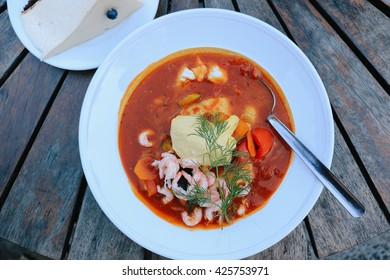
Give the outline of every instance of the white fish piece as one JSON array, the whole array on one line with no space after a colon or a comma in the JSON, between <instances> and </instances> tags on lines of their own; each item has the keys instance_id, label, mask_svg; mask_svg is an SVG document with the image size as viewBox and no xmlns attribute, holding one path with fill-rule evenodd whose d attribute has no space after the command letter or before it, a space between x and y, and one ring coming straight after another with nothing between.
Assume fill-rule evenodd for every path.
<instances>
[{"instance_id":1,"label":"white fish piece","mask_svg":"<svg viewBox=\"0 0 390 280\"><path fill-rule=\"evenodd\" d=\"M228 77L226 71L221 68L217 65L212 65L209 69L209 71L207 77L207 78L210 82L219 84L224 83L228 80Z\"/></svg>"},{"instance_id":2,"label":"white fish piece","mask_svg":"<svg viewBox=\"0 0 390 280\"><path fill-rule=\"evenodd\" d=\"M178 84L184 85L191 81L195 80L196 78L194 72L187 67L183 67L180 74L179 75L178 80Z\"/></svg>"}]
</instances>

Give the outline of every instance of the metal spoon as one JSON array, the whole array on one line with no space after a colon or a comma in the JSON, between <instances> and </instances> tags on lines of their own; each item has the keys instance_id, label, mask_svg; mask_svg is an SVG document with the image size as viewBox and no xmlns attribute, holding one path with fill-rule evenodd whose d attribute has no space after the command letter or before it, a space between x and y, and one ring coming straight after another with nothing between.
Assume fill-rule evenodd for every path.
<instances>
[{"instance_id":1,"label":"metal spoon","mask_svg":"<svg viewBox=\"0 0 390 280\"><path fill-rule=\"evenodd\" d=\"M263 80L259 77L259 81L263 83L272 95L273 103L270 114L267 118L270 123L285 141L309 168L313 173L327 188L345 208L353 217L361 217L365 211L364 207L353 195L333 174L306 146L302 144L298 138L275 116L274 111L276 104L276 100L274 92L270 86Z\"/></svg>"}]
</instances>

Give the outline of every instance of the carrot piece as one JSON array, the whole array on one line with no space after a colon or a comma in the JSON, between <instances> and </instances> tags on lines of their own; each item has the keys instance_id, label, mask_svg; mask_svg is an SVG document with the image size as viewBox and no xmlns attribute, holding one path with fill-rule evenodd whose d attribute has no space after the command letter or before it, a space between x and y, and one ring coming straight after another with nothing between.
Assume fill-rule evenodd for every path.
<instances>
[{"instance_id":1,"label":"carrot piece","mask_svg":"<svg viewBox=\"0 0 390 280\"><path fill-rule=\"evenodd\" d=\"M248 152L251 157L255 157L256 156L256 152L255 145L253 139L252 134L249 130L246 135L247 137L247 144Z\"/></svg>"},{"instance_id":2,"label":"carrot piece","mask_svg":"<svg viewBox=\"0 0 390 280\"><path fill-rule=\"evenodd\" d=\"M157 175L157 170L151 165L155 159L150 156L146 156L144 157L143 157L138 160L134 169L134 171L138 178L142 180L152 180L156 178L158 174Z\"/></svg>"},{"instance_id":3,"label":"carrot piece","mask_svg":"<svg viewBox=\"0 0 390 280\"><path fill-rule=\"evenodd\" d=\"M233 135L232 135L237 141L246 135L249 130L249 127L246 122L245 122L240 119L238 123L237 127L233 133Z\"/></svg>"},{"instance_id":4,"label":"carrot piece","mask_svg":"<svg viewBox=\"0 0 390 280\"><path fill-rule=\"evenodd\" d=\"M265 157L271 150L274 142L274 137L271 131L267 129L263 128L255 128L252 132L253 139L256 144L259 148L256 152L256 157L257 159L261 159Z\"/></svg>"},{"instance_id":5,"label":"carrot piece","mask_svg":"<svg viewBox=\"0 0 390 280\"><path fill-rule=\"evenodd\" d=\"M143 181L147 192L149 197L152 196L157 193L157 185L155 181L153 180L146 180L144 181Z\"/></svg>"}]
</instances>

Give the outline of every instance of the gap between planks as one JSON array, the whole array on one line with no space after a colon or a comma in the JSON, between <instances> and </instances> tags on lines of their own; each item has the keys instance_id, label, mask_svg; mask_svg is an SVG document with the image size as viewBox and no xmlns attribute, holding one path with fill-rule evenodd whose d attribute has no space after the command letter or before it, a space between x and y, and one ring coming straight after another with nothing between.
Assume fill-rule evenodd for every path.
<instances>
[{"instance_id":1,"label":"gap between planks","mask_svg":"<svg viewBox=\"0 0 390 280\"><path fill-rule=\"evenodd\" d=\"M374 6L380 11L388 17L390 17L390 6L382 1L380 0L368 0L368 2L369 2Z\"/></svg>"},{"instance_id":2,"label":"gap between planks","mask_svg":"<svg viewBox=\"0 0 390 280\"><path fill-rule=\"evenodd\" d=\"M273 3L272 0L266 0L268 4L272 10L282 27L286 35L294 44L298 46L293 37L291 32L289 30L286 23L284 21L280 14Z\"/></svg>"},{"instance_id":3,"label":"gap between planks","mask_svg":"<svg viewBox=\"0 0 390 280\"><path fill-rule=\"evenodd\" d=\"M236 12L241 12L239 6L237 2L237 0L232 0L232 4Z\"/></svg>"},{"instance_id":4,"label":"gap between planks","mask_svg":"<svg viewBox=\"0 0 390 280\"><path fill-rule=\"evenodd\" d=\"M329 14L322 7L317 0L309 0L310 3L320 14L329 24L346 44L355 55L358 58L371 74L374 78L390 96L390 85L388 81L381 75L367 58L359 49L353 42L349 37Z\"/></svg>"},{"instance_id":5,"label":"gap between planks","mask_svg":"<svg viewBox=\"0 0 390 280\"><path fill-rule=\"evenodd\" d=\"M4 12L7 8L7 7L6 3L2 3L4 4L0 5L0 14Z\"/></svg>"},{"instance_id":6,"label":"gap between planks","mask_svg":"<svg viewBox=\"0 0 390 280\"><path fill-rule=\"evenodd\" d=\"M12 173L9 180L6 185L3 193L0 197L0 212L8 196L17 177L26 159L29 152L32 147L47 116L61 88L67 76L69 71L65 71L62 76L58 84L54 90L34 129L29 140L28 141Z\"/></svg>"},{"instance_id":7,"label":"gap between planks","mask_svg":"<svg viewBox=\"0 0 390 280\"><path fill-rule=\"evenodd\" d=\"M77 224L81 210L85 195L87 187L87 182L85 177L84 174L80 184L72 214L70 222L67 233L65 238L63 250L61 255L61 259L63 260L68 258L69 253L72 241L73 241L73 237Z\"/></svg>"},{"instance_id":8,"label":"gap between planks","mask_svg":"<svg viewBox=\"0 0 390 280\"><path fill-rule=\"evenodd\" d=\"M349 38L334 21L315 0L308 0L312 5L331 26L352 51L368 70L389 95L390 93L390 87L386 80L378 73L374 67L360 51L355 45ZM352 155L358 164L360 170L366 182L369 187L371 192L378 203L387 220L388 220L390 224L390 213L387 209L385 204L375 187L373 182L364 164L355 148L335 110L334 110L332 105L332 112L334 120L342 135ZM271 0L267 0L267 1L278 19L289 38L296 44L296 43L292 35L289 31L287 26L278 12ZM382 80L384 84L382 84L378 78ZM383 4L387 7L389 6ZM373 69L374 73L371 70Z\"/></svg>"},{"instance_id":9,"label":"gap between planks","mask_svg":"<svg viewBox=\"0 0 390 280\"><path fill-rule=\"evenodd\" d=\"M24 48L8 69L7 69L2 77L0 77L0 89L8 79L19 65L27 55L29 52L28 50Z\"/></svg>"},{"instance_id":10,"label":"gap between planks","mask_svg":"<svg viewBox=\"0 0 390 280\"><path fill-rule=\"evenodd\" d=\"M375 185L370 176L360 156L352 142L348 136L348 134L343 125L332 105L332 112L335 123L339 129L341 134L343 137L351 154L358 165L359 169L363 176L366 183L375 199L384 215L389 224L390 222L390 213L386 206L386 205L382 198L375 187Z\"/></svg>"}]
</instances>

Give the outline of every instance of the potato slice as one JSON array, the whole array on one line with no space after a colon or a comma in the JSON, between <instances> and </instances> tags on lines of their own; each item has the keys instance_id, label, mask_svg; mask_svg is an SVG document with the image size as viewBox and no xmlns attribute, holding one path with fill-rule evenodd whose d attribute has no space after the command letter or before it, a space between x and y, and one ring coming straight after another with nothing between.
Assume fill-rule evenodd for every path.
<instances>
[{"instance_id":1,"label":"potato slice","mask_svg":"<svg viewBox=\"0 0 390 280\"><path fill-rule=\"evenodd\" d=\"M201 96L199 93L191 93L182 99L177 102L178 106L181 107L188 105L195 102L199 100Z\"/></svg>"}]
</instances>

